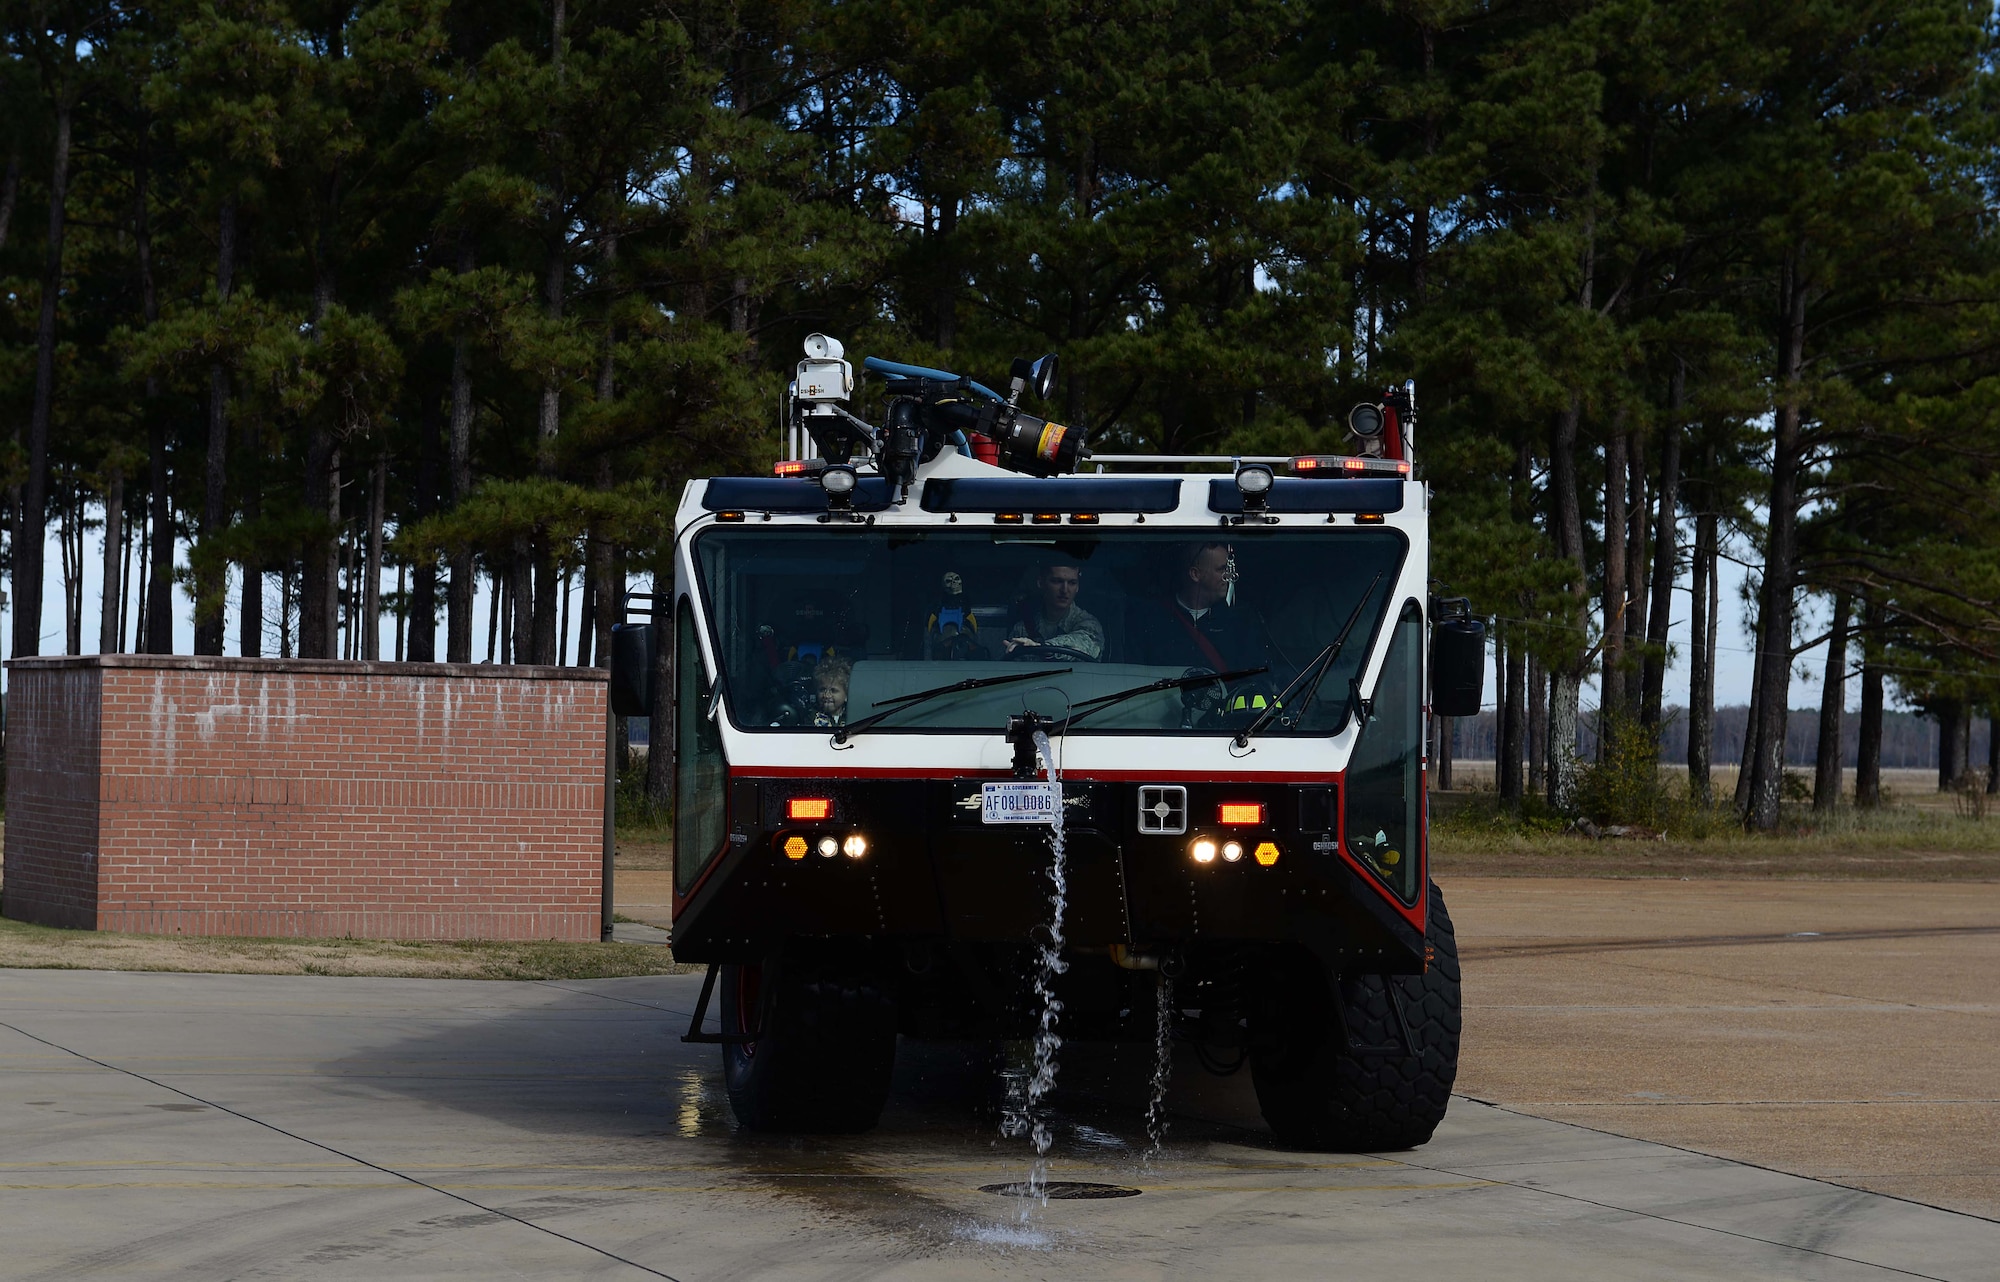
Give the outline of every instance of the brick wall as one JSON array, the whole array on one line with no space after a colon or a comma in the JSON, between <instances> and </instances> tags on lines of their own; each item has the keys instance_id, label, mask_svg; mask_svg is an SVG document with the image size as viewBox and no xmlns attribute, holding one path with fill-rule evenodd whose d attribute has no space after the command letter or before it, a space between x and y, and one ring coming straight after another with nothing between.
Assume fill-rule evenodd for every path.
<instances>
[{"instance_id":1,"label":"brick wall","mask_svg":"<svg viewBox=\"0 0 2000 1282\"><path fill-rule=\"evenodd\" d=\"M599 936L605 696L603 672L585 669L144 656L20 659L9 663L4 911L7 916L41 923L152 933L405 938L595 939Z\"/></svg>"}]
</instances>

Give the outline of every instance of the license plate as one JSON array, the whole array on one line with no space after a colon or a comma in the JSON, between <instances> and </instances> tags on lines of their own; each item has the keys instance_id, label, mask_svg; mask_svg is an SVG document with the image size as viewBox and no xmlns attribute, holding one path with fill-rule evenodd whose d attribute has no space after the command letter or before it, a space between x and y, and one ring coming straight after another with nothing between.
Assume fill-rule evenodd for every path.
<instances>
[{"instance_id":1,"label":"license plate","mask_svg":"<svg viewBox=\"0 0 2000 1282\"><path fill-rule=\"evenodd\" d=\"M987 782L982 785L982 822L986 824L1053 824L1059 803L1056 787L1047 782Z\"/></svg>"}]
</instances>

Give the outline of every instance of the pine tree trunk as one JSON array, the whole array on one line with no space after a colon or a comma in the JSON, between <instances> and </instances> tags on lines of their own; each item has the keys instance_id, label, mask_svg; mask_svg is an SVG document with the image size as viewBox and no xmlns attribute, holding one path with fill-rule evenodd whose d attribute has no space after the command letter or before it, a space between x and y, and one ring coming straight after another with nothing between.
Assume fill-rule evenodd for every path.
<instances>
[{"instance_id":1,"label":"pine tree trunk","mask_svg":"<svg viewBox=\"0 0 2000 1282\"><path fill-rule=\"evenodd\" d=\"M462 331L454 337L450 379L450 404L448 457L449 501L454 508L468 500L472 485L470 453L471 449L472 400L467 336ZM447 662L471 663L476 582L473 554L469 548L453 551L448 559L447 616ZM461 238L457 272L462 276L473 271L474 260L469 240Z\"/></svg>"},{"instance_id":2,"label":"pine tree trunk","mask_svg":"<svg viewBox=\"0 0 2000 1282\"><path fill-rule=\"evenodd\" d=\"M1644 648L1646 643L1649 596L1647 575L1651 517L1645 437L1636 431L1630 437L1627 461L1629 483L1626 587L1627 601L1624 624L1624 646L1625 654L1621 707L1628 717L1640 714L1644 688Z\"/></svg>"},{"instance_id":3,"label":"pine tree trunk","mask_svg":"<svg viewBox=\"0 0 2000 1282\"><path fill-rule=\"evenodd\" d=\"M122 466L113 461L106 469L104 507L104 552L102 574L99 652L107 655L122 651L121 613L124 597L124 578L121 572L122 535L124 524L124 474Z\"/></svg>"},{"instance_id":4,"label":"pine tree trunk","mask_svg":"<svg viewBox=\"0 0 2000 1282\"><path fill-rule=\"evenodd\" d=\"M61 498L58 535L63 594L62 609L64 624L65 654L74 655L80 653L80 618L76 600L80 591L81 567L78 553L81 540L80 522L71 499L66 495Z\"/></svg>"},{"instance_id":5,"label":"pine tree trunk","mask_svg":"<svg viewBox=\"0 0 2000 1282\"><path fill-rule=\"evenodd\" d=\"M1581 405L1580 394L1573 393L1568 407L1556 417L1551 450L1550 488L1558 554L1571 566L1573 579L1566 592L1568 603L1557 620L1565 627L1566 657L1552 669L1549 699L1549 733L1546 769L1548 801L1559 814L1573 814L1578 780L1576 752L1578 703L1586 657L1582 640L1588 605L1588 576L1585 561L1579 479L1576 463Z\"/></svg>"},{"instance_id":6,"label":"pine tree trunk","mask_svg":"<svg viewBox=\"0 0 2000 1282\"><path fill-rule=\"evenodd\" d=\"M143 520L136 519L130 511L124 513L121 535L120 599L118 604L117 639L118 648L122 653L127 643L126 638L134 635L130 630L132 622L133 554L134 528L143 529Z\"/></svg>"},{"instance_id":7,"label":"pine tree trunk","mask_svg":"<svg viewBox=\"0 0 2000 1282\"><path fill-rule=\"evenodd\" d=\"M300 658L336 658L337 632L338 561L337 532L340 526L340 488L338 478L338 453L330 433L316 421L309 429L306 456L305 498L307 514L321 514L325 522L322 532L308 536L303 546L298 625Z\"/></svg>"},{"instance_id":8,"label":"pine tree trunk","mask_svg":"<svg viewBox=\"0 0 2000 1282\"><path fill-rule=\"evenodd\" d=\"M246 657L260 656L263 630L263 564L252 557L242 563L243 579L239 617L239 653ZM254 475L238 478L244 492L244 516L247 521L255 522L261 515L260 480Z\"/></svg>"},{"instance_id":9,"label":"pine tree trunk","mask_svg":"<svg viewBox=\"0 0 2000 1282\"><path fill-rule=\"evenodd\" d=\"M1627 468L1628 434L1621 419L1606 440L1604 455L1603 521L1604 525L1604 571L1602 605L1602 673L1600 683L1600 725L1621 711L1623 699L1623 664L1626 627L1628 557ZM1602 753L1605 735L1598 734L1598 751Z\"/></svg>"},{"instance_id":10,"label":"pine tree trunk","mask_svg":"<svg viewBox=\"0 0 2000 1282\"><path fill-rule=\"evenodd\" d=\"M156 378L150 377L145 382L144 411L148 426L149 527L142 536L141 583L142 603L133 648L141 653L170 654L173 650L171 615L173 528L168 436L160 402L160 389ZM150 171L142 153L134 175L134 236L143 318L148 326L158 320L158 299L153 267L149 201Z\"/></svg>"},{"instance_id":11,"label":"pine tree trunk","mask_svg":"<svg viewBox=\"0 0 2000 1282\"><path fill-rule=\"evenodd\" d=\"M195 654L220 655L223 650L227 567L210 545L222 536L228 524L227 494L229 373L219 361L208 368L207 447L205 460L203 520L201 530L202 551L211 554L196 557ZM218 242L215 286L219 305L227 305L232 292L237 240L235 196L229 194L221 203L218 218Z\"/></svg>"},{"instance_id":12,"label":"pine tree trunk","mask_svg":"<svg viewBox=\"0 0 2000 1282\"><path fill-rule=\"evenodd\" d=\"M956 342L956 308L959 280L956 262L956 236L959 214L959 198L954 195L940 199L933 258L934 267L932 301L933 341L941 351L950 351Z\"/></svg>"},{"instance_id":13,"label":"pine tree trunk","mask_svg":"<svg viewBox=\"0 0 2000 1282\"><path fill-rule=\"evenodd\" d=\"M530 646L525 650L526 662L545 665L557 663L557 585L556 552L546 530L538 529L529 541L533 562ZM557 475L557 444L560 427L561 396L559 386L550 378L541 389L537 426L537 473L552 479ZM567 273L566 236L558 227L545 262L544 300L547 317L552 321L560 320L564 311ZM556 22L556 48L560 57L562 17L559 4ZM523 652L517 641L517 654Z\"/></svg>"},{"instance_id":14,"label":"pine tree trunk","mask_svg":"<svg viewBox=\"0 0 2000 1282\"><path fill-rule=\"evenodd\" d=\"M1842 735L1851 597L1842 591L1835 596L1833 622L1829 639L1818 731L1814 797L1814 811L1830 811L1839 805L1842 788Z\"/></svg>"},{"instance_id":15,"label":"pine tree trunk","mask_svg":"<svg viewBox=\"0 0 2000 1282\"><path fill-rule=\"evenodd\" d=\"M581 584L575 664L579 668L592 666L596 618L596 595L598 590L597 555L594 542L587 546Z\"/></svg>"},{"instance_id":16,"label":"pine tree trunk","mask_svg":"<svg viewBox=\"0 0 2000 1282\"><path fill-rule=\"evenodd\" d=\"M380 658L381 574L383 566L383 533L386 516L387 460L379 454L372 469L371 500L365 557L358 557L364 564L359 621L361 645L360 658L377 662Z\"/></svg>"},{"instance_id":17,"label":"pine tree trunk","mask_svg":"<svg viewBox=\"0 0 2000 1282\"><path fill-rule=\"evenodd\" d=\"M148 606L151 569L150 548L151 525L142 512L137 522L139 531L134 628L132 633L134 652L148 653Z\"/></svg>"},{"instance_id":18,"label":"pine tree trunk","mask_svg":"<svg viewBox=\"0 0 2000 1282\"><path fill-rule=\"evenodd\" d=\"M1509 808L1518 808L1522 799L1522 768L1528 745L1528 656L1522 653L1519 641L1509 636L1506 651L1506 681L1502 687L1502 725L1506 729L1493 755L1504 762L1500 768L1500 802Z\"/></svg>"},{"instance_id":19,"label":"pine tree trunk","mask_svg":"<svg viewBox=\"0 0 2000 1282\"><path fill-rule=\"evenodd\" d=\"M1767 832L1778 825L1789 691L1798 504L1798 483L1803 461L1802 428L1804 346L1808 298L1798 251L1789 254L1782 280L1783 323L1778 337L1778 403L1775 411L1763 589L1760 616L1762 642L1759 665L1759 739L1745 824Z\"/></svg>"},{"instance_id":20,"label":"pine tree trunk","mask_svg":"<svg viewBox=\"0 0 2000 1282\"><path fill-rule=\"evenodd\" d=\"M1962 739L1960 721L1963 714L1963 703L1956 699L1942 699L1935 701L1930 711L1938 726L1937 771L1937 789L1941 792L1952 791L1964 769L1964 762L1960 750Z\"/></svg>"},{"instance_id":21,"label":"pine tree trunk","mask_svg":"<svg viewBox=\"0 0 2000 1282\"><path fill-rule=\"evenodd\" d=\"M19 193L21 160L20 135L17 131L4 172L0 177L0 252L4 252L8 241L12 218L16 207Z\"/></svg>"},{"instance_id":22,"label":"pine tree trunk","mask_svg":"<svg viewBox=\"0 0 2000 1282\"><path fill-rule=\"evenodd\" d=\"M26 445L27 471L14 505L12 553L13 657L39 655L49 470L49 443L54 393L57 328L62 285L73 111L68 85L58 87L49 191L49 223L38 318L33 398ZM72 37L66 59L73 67L74 41Z\"/></svg>"},{"instance_id":23,"label":"pine tree trunk","mask_svg":"<svg viewBox=\"0 0 2000 1282\"><path fill-rule=\"evenodd\" d=\"M434 662L436 656L437 570L435 558L419 553L410 573L410 593L403 613L408 629L398 657L410 662ZM418 520L436 514L438 507L442 422L438 400L434 392L424 398L420 415L420 445L414 511Z\"/></svg>"},{"instance_id":24,"label":"pine tree trunk","mask_svg":"<svg viewBox=\"0 0 2000 1282\"><path fill-rule=\"evenodd\" d=\"M1527 697L1526 728L1527 781L1526 794L1542 794L1546 786L1547 769L1549 680L1543 662L1531 653L1527 661L1526 693Z\"/></svg>"},{"instance_id":25,"label":"pine tree trunk","mask_svg":"<svg viewBox=\"0 0 2000 1282\"><path fill-rule=\"evenodd\" d=\"M500 635L500 622L505 610L505 598L503 582L497 570L489 574L492 586L492 595L489 610L488 642L486 649L486 662L504 661L504 657L497 652Z\"/></svg>"},{"instance_id":26,"label":"pine tree trunk","mask_svg":"<svg viewBox=\"0 0 2000 1282\"><path fill-rule=\"evenodd\" d=\"M1989 732L1988 755L1985 782L1985 791L1989 794L2000 793L2000 715L1989 710L1988 723Z\"/></svg>"},{"instance_id":27,"label":"pine tree trunk","mask_svg":"<svg viewBox=\"0 0 2000 1282\"><path fill-rule=\"evenodd\" d=\"M1878 631L1884 619L1883 606L1870 601L1862 611L1864 663L1861 674L1861 690L1857 753L1856 807L1875 808L1881 805L1881 754L1884 712L1884 672L1879 660Z\"/></svg>"},{"instance_id":28,"label":"pine tree trunk","mask_svg":"<svg viewBox=\"0 0 2000 1282\"><path fill-rule=\"evenodd\" d=\"M1685 366L1677 361L1669 392L1669 416L1662 433L1659 486L1654 521L1651 603L1648 615L1640 707L1641 724L1655 730L1661 722L1673 588L1678 564L1678 516L1682 430L1680 415L1684 404ZM1697 634L1693 644L1701 643Z\"/></svg>"},{"instance_id":29,"label":"pine tree trunk","mask_svg":"<svg viewBox=\"0 0 2000 1282\"><path fill-rule=\"evenodd\" d=\"M512 617L509 621L510 662L526 666L535 662L534 637L534 575L536 563L532 542L527 535L518 535L513 542L513 554L510 565L510 597Z\"/></svg>"},{"instance_id":30,"label":"pine tree trunk","mask_svg":"<svg viewBox=\"0 0 2000 1282\"><path fill-rule=\"evenodd\" d=\"M1714 513L1701 513L1697 518L1692 558L1689 722L1687 752L1690 793L1705 807L1714 803L1712 772L1714 705L1714 652L1711 640L1715 630L1715 546L1718 521Z\"/></svg>"},{"instance_id":31,"label":"pine tree trunk","mask_svg":"<svg viewBox=\"0 0 2000 1282\"><path fill-rule=\"evenodd\" d=\"M1751 795L1753 765L1759 752L1763 726L1760 715L1764 694L1764 687L1760 678L1764 661L1763 631L1761 624L1752 630L1757 656L1756 666L1745 723L1744 734L1733 800L1733 804L1740 818L1746 815Z\"/></svg>"}]
</instances>

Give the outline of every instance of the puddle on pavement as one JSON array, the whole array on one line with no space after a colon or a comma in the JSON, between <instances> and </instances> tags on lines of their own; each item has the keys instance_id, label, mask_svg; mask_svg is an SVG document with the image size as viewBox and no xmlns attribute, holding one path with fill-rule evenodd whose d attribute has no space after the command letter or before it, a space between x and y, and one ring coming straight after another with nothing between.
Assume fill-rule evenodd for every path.
<instances>
[{"instance_id":1,"label":"puddle on pavement","mask_svg":"<svg viewBox=\"0 0 2000 1282\"><path fill-rule=\"evenodd\" d=\"M1071 1200L1096 1200L1135 1197L1142 1193L1139 1189L1103 1183L1071 1181L1044 1181L1040 1183L1016 1182L984 1185L979 1188L980 1192L1006 1197L1031 1198L1046 1201Z\"/></svg>"}]
</instances>

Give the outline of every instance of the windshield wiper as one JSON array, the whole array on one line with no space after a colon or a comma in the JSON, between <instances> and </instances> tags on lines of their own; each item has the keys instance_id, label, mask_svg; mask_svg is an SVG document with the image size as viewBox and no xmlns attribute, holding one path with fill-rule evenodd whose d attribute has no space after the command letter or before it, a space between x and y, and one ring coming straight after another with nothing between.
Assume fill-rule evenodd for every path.
<instances>
[{"instance_id":1,"label":"windshield wiper","mask_svg":"<svg viewBox=\"0 0 2000 1282\"><path fill-rule=\"evenodd\" d=\"M1296 707L1286 716L1285 724L1288 729L1296 726L1312 703L1325 676L1338 657L1383 576L1379 570L1362 595L1339 633L1279 695L1277 699L1247 727L1237 735L1234 742L1238 748L1247 747L1250 739L1284 711L1293 692L1310 680Z\"/></svg>"},{"instance_id":2,"label":"windshield wiper","mask_svg":"<svg viewBox=\"0 0 2000 1282\"><path fill-rule=\"evenodd\" d=\"M849 725L836 728L832 737L835 743L844 743L850 736L866 731L891 716L945 695L1008 683L1071 673L1074 668L1064 668L1023 673L1013 673L968 679L949 685L878 701L871 706L884 709Z\"/></svg>"},{"instance_id":3,"label":"windshield wiper","mask_svg":"<svg viewBox=\"0 0 2000 1282\"><path fill-rule=\"evenodd\" d=\"M1173 689L1179 689L1213 682L1224 683L1262 674L1269 670L1268 665L1222 673L1204 673L1164 679L1110 694L1093 698L1073 705L1071 714L1057 725L1057 733L1064 732L1078 721L1121 702L1149 693Z\"/></svg>"}]
</instances>

